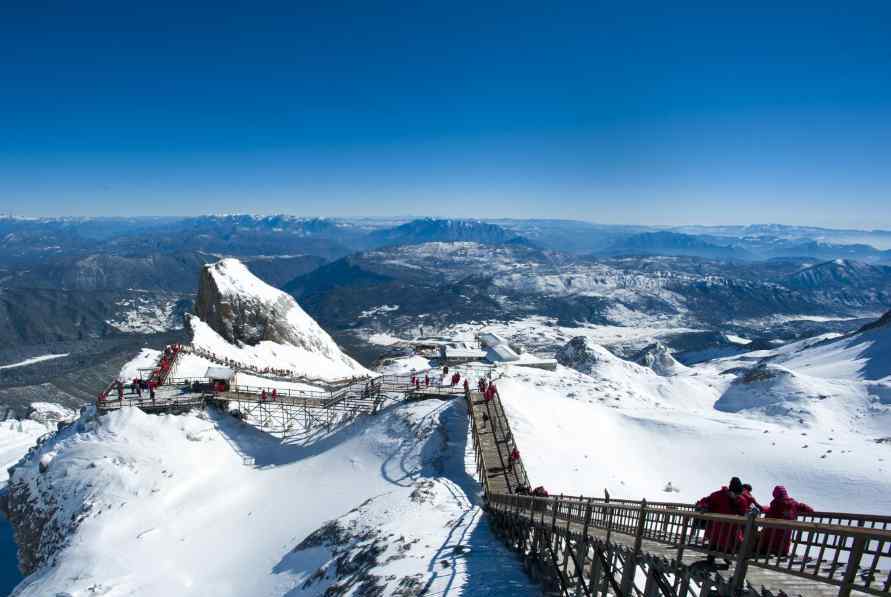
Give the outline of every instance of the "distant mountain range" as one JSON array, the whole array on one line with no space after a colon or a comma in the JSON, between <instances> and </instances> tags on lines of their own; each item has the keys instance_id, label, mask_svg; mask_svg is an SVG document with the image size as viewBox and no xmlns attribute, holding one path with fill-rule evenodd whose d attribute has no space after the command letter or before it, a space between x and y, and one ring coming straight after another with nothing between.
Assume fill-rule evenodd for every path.
<instances>
[{"instance_id":1,"label":"distant mountain range","mask_svg":"<svg viewBox=\"0 0 891 597\"><path fill-rule=\"evenodd\" d=\"M616 241L599 253L606 255L664 255L693 256L714 259L734 259L741 260L753 258L752 254L742 248L726 245L715 244L701 237L669 231L659 231L642 233L626 237Z\"/></svg>"},{"instance_id":2,"label":"distant mountain range","mask_svg":"<svg viewBox=\"0 0 891 597\"><path fill-rule=\"evenodd\" d=\"M110 218L0 219L0 328L13 345L73 340L164 328L188 307L202 266L226 256L237 256L261 279L306 300L318 318L330 317L336 329L352 325L363 311L384 304L403 304L393 316L408 319L441 309L452 319L546 313L570 321L612 322L621 308L673 317L687 308L702 318L713 308L716 320L723 316L754 317L770 312L823 314L826 309L876 310L889 304L888 272L891 251L881 247L891 233L778 226L652 228L641 226L610 226L570 220L473 220L422 218L304 218L286 215L231 214L181 218ZM620 307L610 302L608 288L628 286Z\"/></svg>"},{"instance_id":3,"label":"distant mountain range","mask_svg":"<svg viewBox=\"0 0 891 597\"><path fill-rule=\"evenodd\" d=\"M397 227L373 231L369 236L372 245L377 246L406 245L419 244L429 242L452 242L461 241L476 242L484 244L503 244L507 243L530 244L529 240L500 226L474 220L449 220L425 218L406 223Z\"/></svg>"}]
</instances>

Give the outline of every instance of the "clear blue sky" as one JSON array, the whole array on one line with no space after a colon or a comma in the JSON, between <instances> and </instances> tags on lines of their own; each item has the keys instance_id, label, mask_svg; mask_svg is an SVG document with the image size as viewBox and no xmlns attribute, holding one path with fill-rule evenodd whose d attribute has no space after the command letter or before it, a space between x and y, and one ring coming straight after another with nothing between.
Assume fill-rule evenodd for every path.
<instances>
[{"instance_id":1,"label":"clear blue sky","mask_svg":"<svg viewBox=\"0 0 891 597\"><path fill-rule=\"evenodd\" d=\"M329 215L423 214L462 217L571 217L609 223L677 224L774 222L857 227L891 227L891 2L720 3L376 2L74 2L36 0L4 3L0 29L0 210L29 215L151 215L239 211Z\"/></svg>"}]
</instances>

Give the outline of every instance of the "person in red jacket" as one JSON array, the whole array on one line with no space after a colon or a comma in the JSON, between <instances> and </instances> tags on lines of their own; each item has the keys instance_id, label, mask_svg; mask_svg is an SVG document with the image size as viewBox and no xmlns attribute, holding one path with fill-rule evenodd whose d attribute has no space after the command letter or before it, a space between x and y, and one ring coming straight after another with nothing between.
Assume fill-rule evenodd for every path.
<instances>
[{"instance_id":1,"label":"person in red jacket","mask_svg":"<svg viewBox=\"0 0 891 597\"><path fill-rule=\"evenodd\" d=\"M467 378L465 378L463 384L463 388L465 392L465 393L469 392L469 383Z\"/></svg>"},{"instance_id":2,"label":"person in red jacket","mask_svg":"<svg viewBox=\"0 0 891 597\"><path fill-rule=\"evenodd\" d=\"M742 483L738 477L732 477L729 486L723 487L698 501L696 506L706 513L742 516L747 512L747 500L742 497L743 489ZM726 522L709 521L706 526L705 535L709 550L726 553L733 553L738 547L743 537L742 525ZM714 555L709 555L708 560L710 564L714 563Z\"/></svg>"},{"instance_id":3,"label":"person in red jacket","mask_svg":"<svg viewBox=\"0 0 891 597\"><path fill-rule=\"evenodd\" d=\"M765 508L760 504L752 494L753 489L750 484L743 484L743 489L742 496L746 501L746 512L750 511L754 507L760 512L764 512Z\"/></svg>"},{"instance_id":4,"label":"person in red jacket","mask_svg":"<svg viewBox=\"0 0 891 597\"><path fill-rule=\"evenodd\" d=\"M509 469L513 471L514 464L520 460L520 454L518 448L514 447L510 454L509 459Z\"/></svg>"},{"instance_id":5,"label":"person in red jacket","mask_svg":"<svg viewBox=\"0 0 891 597\"><path fill-rule=\"evenodd\" d=\"M428 374L427 376L425 373L424 383L425 381L425 387L429 387L430 383L430 379Z\"/></svg>"},{"instance_id":6,"label":"person in red jacket","mask_svg":"<svg viewBox=\"0 0 891 597\"><path fill-rule=\"evenodd\" d=\"M814 513L813 508L802 502L798 502L790 496L784 486L776 486L773 491L773 499L769 507L765 509L765 517L775 519L796 520L800 514L809 514ZM768 529L763 530L758 542L758 552L763 553L784 556L789 554L792 529Z\"/></svg>"}]
</instances>

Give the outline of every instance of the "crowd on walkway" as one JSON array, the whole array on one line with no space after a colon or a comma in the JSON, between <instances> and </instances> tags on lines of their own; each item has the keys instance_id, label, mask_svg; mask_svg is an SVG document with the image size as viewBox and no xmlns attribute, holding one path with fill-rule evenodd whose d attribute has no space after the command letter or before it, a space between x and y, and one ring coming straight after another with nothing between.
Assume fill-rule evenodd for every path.
<instances>
[{"instance_id":1,"label":"crowd on walkway","mask_svg":"<svg viewBox=\"0 0 891 597\"><path fill-rule=\"evenodd\" d=\"M170 344L165 347L157 364L151 371L150 375L146 378L138 377L133 378L126 384L120 380L113 382L106 391L101 392L98 397L101 402L109 399L109 394L113 393L117 400L123 400L127 389L131 396L141 400L146 392L150 399L154 401L156 388L164 384L176 363L178 356L183 352L183 344Z\"/></svg>"},{"instance_id":2,"label":"crowd on walkway","mask_svg":"<svg viewBox=\"0 0 891 597\"><path fill-rule=\"evenodd\" d=\"M185 351L230 368L234 370L249 372L262 376L276 377L286 381L330 381L319 378L313 378L303 375L292 369L269 367L258 367L253 364L240 361L225 356L221 356L211 351L199 347L187 346ZM335 381L339 382L352 382L361 378L354 376Z\"/></svg>"}]
</instances>

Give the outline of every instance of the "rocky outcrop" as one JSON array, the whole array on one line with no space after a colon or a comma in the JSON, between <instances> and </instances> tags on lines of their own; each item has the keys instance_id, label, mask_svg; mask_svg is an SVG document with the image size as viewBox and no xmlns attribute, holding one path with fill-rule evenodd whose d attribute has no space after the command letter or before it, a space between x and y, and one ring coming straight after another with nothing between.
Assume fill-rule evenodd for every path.
<instances>
[{"instance_id":1,"label":"rocky outcrop","mask_svg":"<svg viewBox=\"0 0 891 597\"><path fill-rule=\"evenodd\" d=\"M18 549L19 568L25 576L43 566L52 563L54 558L68 543L81 522L91 515L92 506L85 496L91 490L89 486L80 487L84 493L77 496L54 492L55 480L68 476L65 467L53 467L54 444L60 437L73 435L91 430L95 427L95 411L89 410L70 426L57 434L48 434L42 437L21 461L11 468L7 492L0 500L0 507L11 524Z\"/></svg>"},{"instance_id":2,"label":"rocky outcrop","mask_svg":"<svg viewBox=\"0 0 891 597\"><path fill-rule=\"evenodd\" d=\"M656 342L644 348L634 356L631 360L643 366L650 368L659 375L666 376L674 375L687 369L688 368L675 359L668 348L660 342Z\"/></svg>"},{"instance_id":3,"label":"rocky outcrop","mask_svg":"<svg viewBox=\"0 0 891 597\"><path fill-rule=\"evenodd\" d=\"M205 266L202 270L195 310L196 315L228 342L234 345L256 345L264 341L295 346L334 358L341 353L327 333L313 320L309 317L291 296L266 284L252 274L239 260L225 259L216 263Z\"/></svg>"},{"instance_id":4,"label":"rocky outcrop","mask_svg":"<svg viewBox=\"0 0 891 597\"><path fill-rule=\"evenodd\" d=\"M556 359L560 364L584 373L590 373L600 363L616 359L602 347L589 338L579 336L572 339L565 345L556 352Z\"/></svg>"}]
</instances>

